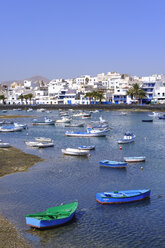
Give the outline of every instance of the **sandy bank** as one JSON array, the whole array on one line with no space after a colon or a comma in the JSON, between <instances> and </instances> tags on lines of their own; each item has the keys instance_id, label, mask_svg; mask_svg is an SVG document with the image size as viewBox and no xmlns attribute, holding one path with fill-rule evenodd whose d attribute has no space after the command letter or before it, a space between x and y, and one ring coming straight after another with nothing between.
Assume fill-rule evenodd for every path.
<instances>
[{"instance_id":1,"label":"sandy bank","mask_svg":"<svg viewBox=\"0 0 165 248\"><path fill-rule=\"evenodd\" d=\"M17 115L0 115L0 119L8 119L13 118L11 119L18 118L27 118L25 117L30 118L28 117L33 118L35 117L35 118L39 116L31 116Z\"/></svg>"},{"instance_id":2,"label":"sandy bank","mask_svg":"<svg viewBox=\"0 0 165 248\"><path fill-rule=\"evenodd\" d=\"M17 231L17 230L8 220L1 216L0 217L0 247L7 248L30 248L30 244L29 246L25 241L19 234Z\"/></svg>"},{"instance_id":3,"label":"sandy bank","mask_svg":"<svg viewBox=\"0 0 165 248\"><path fill-rule=\"evenodd\" d=\"M32 154L27 154L16 148L12 147L8 148L0 148L0 177L13 173L18 172L25 171L36 163L44 160ZM7 248L28 248L31 246L27 244L23 238L21 238L16 228L5 218L0 215L0 247Z\"/></svg>"},{"instance_id":4,"label":"sandy bank","mask_svg":"<svg viewBox=\"0 0 165 248\"><path fill-rule=\"evenodd\" d=\"M5 175L17 172L25 171L30 167L34 165L34 164L38 162L43 161L43 159L31 154L27 154L16 148L12 147L8 148L0 148L0 177Z\"/></svg>"}]
</instances>

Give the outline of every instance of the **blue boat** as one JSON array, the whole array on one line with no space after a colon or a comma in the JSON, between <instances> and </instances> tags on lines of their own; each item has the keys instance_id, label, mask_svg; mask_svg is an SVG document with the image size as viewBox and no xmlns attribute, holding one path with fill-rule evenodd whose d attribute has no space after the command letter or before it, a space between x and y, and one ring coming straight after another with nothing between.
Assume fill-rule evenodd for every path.
<instances>
[{"instance_id":1,"label":"blue boat","mask_svg":"<svg viewBox=\"0 0 165 248\"><path fill-rule=\"evenodd\" d=\"M137 190L119 191L108 192L98 193L96 195L96 201L101 204L114 204L125 203L139 201L150 197L151 190L149 189L145 189L141 190Z\"/></svg>"},{"instance_id":2,"label":"blue boat","mask_svg":"<svg viewBox=\"0 0 165 248\"><path fill-rule=\"evenodd\" d=\"M87 146L79 146L78 149L85 150L91 150L95 149L95 145L89 145Z\"/></svg>"},{"instance_id":3,"label":"blue boat","mask_svg":"<svg viewBox=\"0 0 165 248\"><path fill-rule=\"evenodd\" d=\"M165 119L165 115L161 115L163 116L158 116L159 119Z\"/></svg>"},{"instance_id":4,"label":"blue boat","mask_svg":"<svg viewBox=\"0 0 165 248\"><path fill-rule=\"evenodd\" d=\"M118 144L123 144L130 143L135 141L136 135L132 134L134 133L126 132L123 138L124 139L119 139L118 142Z\"/></svg>"},{"instance_id":5,"label":"blue boat","mask_svg":"<svg viewBox=\"0 0 165 248\"><path fill-rule=\"evenodd\" d=\"M100 166L106 167L119 168L125 168L127 166L127 162L113 161L105 160L103 160L99 162Z\"/></svg>"},{"instance_id":6,"label":"blue boat","mask_svg":"<svg viewBox=\"0 0 165 248\"><path fill-rule=\"evenodd\" d=\"M71 202L73 203L57 206L50 208L49 207L46 211L37 213L35 214L27 214L26 217L26 224L32 227L34 227L40 229L45 229L50 228L64 224L70 221L73 217L75 213L78 206L78 202Z\"/></svg>"},{"instance_id":7,"label":"blue boat","mask_svg":"<svg viewBox=\"0 0 165 248\"><path fill-rule=\"evenodd\" d=\"M89 129L88 127L87 132L82 132L66 131L65 134L66 136L73 137L102 137L106 136L106 133L110 130L105 129L103 130Z\"/></svg>"},{"instance_id":8,"label":"blue boat","mask_svg":"<svg viewBox=\"0 0 165 248\"><path fill-rule=\"evenodd\" d=\"M143 119L142 122L153 122L153 119Z\"/></svg>"}]
</instances>

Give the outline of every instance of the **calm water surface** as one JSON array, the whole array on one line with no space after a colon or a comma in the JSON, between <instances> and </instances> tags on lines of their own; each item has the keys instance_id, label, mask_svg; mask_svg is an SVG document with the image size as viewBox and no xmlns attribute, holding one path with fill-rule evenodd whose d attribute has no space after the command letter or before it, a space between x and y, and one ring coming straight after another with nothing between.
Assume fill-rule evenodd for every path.
<instances>
[{"instance_id":1,"label":"calm water surface","mask_svg":"<svg viewBox=\"0 0 165 248\"><path fill-rule=\"evenodd\" d=\"M119 111L92 114L92 120L98 119L101 114L109 123L112 128L111 132L104 138L77 138L63 136L66 130L84 130L84 128L67 128L62 125L40 127L31 125L32 118L23 118L19 119L20 122L29 124L28 136L26 131L18 133L12 133L0 134L0 139L10 143L28 153L34 154L46 159L45 161L37 164L31 168L26 172L18 173L0 178L0 210L2 214L12 221L30 244L34 247L55 247L59 248L78 247L108 247L112 248L139 247L165 247L165 224L164 226L165 213L164 209L165 203L165 174L164 151L165 127L165 121L154 118L153 123L144 123L140 120L147 118L148 113L144 112L127 112L126 116L121 116ZM75 216L72 222L60 227L49 230L41 231L32 229L25 225L25 214L38 212L50 207L64 203L68 203L78 199L79 206ZM140 202L121 205L101 205L97 203L95 197L97 192L134 189L142 189L144 188L152 188L151 199L145 200ZM116 160L122 160L124 156L146 156L147 159L145 163L135 163L131 164L125 169L99 168L99 161L103 159ZM91 157L87 158L64 156L61 152L61 148L72 147L89 144L96 145L95 151L90 151ZM51 137L56 145L52 148L43 149L29 148L24 144L24 140L30 140L38 136L42 136ZM117 144L117 139L122 138L124 134L128 130L133 131L137 137L135 143L122 145L123 149ZM45 113L39 113L35 112L29 113L23 111L19 114L38 115L45 116ZM52 111L49 116L53 118L58 118L58 111ZM11 110L7 114L15 114ZM89 119L84 121L88 123Z\"/></svg>"}]
</instances>

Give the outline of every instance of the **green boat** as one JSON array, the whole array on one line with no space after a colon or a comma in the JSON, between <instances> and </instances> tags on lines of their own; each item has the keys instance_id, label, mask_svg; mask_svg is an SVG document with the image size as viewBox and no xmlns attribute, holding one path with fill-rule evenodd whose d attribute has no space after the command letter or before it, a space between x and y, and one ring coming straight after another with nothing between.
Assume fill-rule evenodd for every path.
<instances>
[{"instance_id":1,"label":"green boat","mask_svg":"<svg viewBox=\"0 0 165 248\"><path fill-rule=\"evenodd\" d=\"M73 202L73 203L57 206L50 208L49 207L46 211L37 213L35 214L27 214L26 217L26 224L32 227L38 228L40 229L44 229L57 226L64 224L72 219L75 213L78 206L78 202Z\"/></svg>"}]
</instances>

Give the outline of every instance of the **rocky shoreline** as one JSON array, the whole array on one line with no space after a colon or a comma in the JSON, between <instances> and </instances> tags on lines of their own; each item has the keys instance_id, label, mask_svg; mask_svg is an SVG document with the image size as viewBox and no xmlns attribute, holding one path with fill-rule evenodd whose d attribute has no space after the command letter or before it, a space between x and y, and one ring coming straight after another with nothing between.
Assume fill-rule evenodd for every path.
<instances>
[{"instance_id":1,"label":"rocky shoreline","mask_svg":"<svg viewBox=\"0 0 165 248\"><path fill-rule=\"evenodd\" d=\"M1 167L0 173L0 177L13 173L25 171L36 163L44 160L32 154L27 154L16 148L12 147L9 148L0 148L0 158L1 156L0 163L0 169ZM0 247L7 248L19 247L20 248L28 248L30 247L20 235L14 225L9 222L9 220L0 215Z\"/></svg>"}]
</instances>

